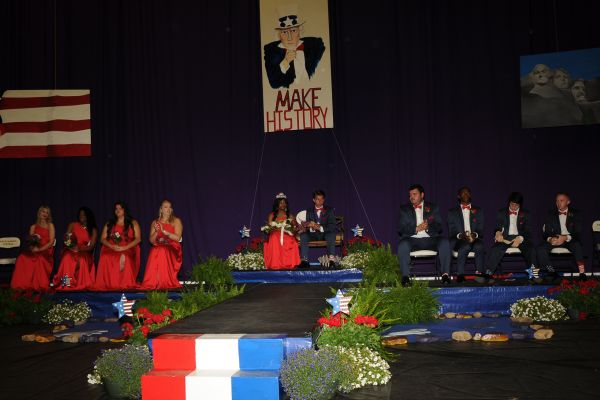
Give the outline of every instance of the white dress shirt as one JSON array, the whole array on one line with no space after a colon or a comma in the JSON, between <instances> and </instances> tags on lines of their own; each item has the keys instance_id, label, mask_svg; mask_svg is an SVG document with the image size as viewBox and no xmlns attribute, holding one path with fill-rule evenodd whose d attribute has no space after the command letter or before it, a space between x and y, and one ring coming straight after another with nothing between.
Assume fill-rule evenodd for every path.
<instances>
[{"instance_id":1,"label":"white dress shirt","mask_svg":"<svg viewBox=\"0 0 600 400\"><path fill-rule=\"evenodd\" d=\"M516 215L512 214L509 215L509 226L508 235L519 235L519 233L517 225L517 221L519 210L516 210L517 214ZM510 208L508 212L511 212Z\"/></svg>"},{"instance_id":2,"label":"white dress shirt","mask_svg":"<svg viewBox=\"0 0 600 400\"><path fill-rule=\"evenodd\" d=\"M417 226L423 222L423 214L424 202L422 202L420 208L414 208L414 209L416 216L416 224ZM427 230L422 230L411 236L415 238L420 238L429 237L429 234L425 231Z\"/></svg>"},{"instance_id":3,"label":"white dress shirt","mask_svg":"<svg viewBox=\"0 0 600 400\"><path fill-rule=\"evenodd\" d=\"M561 235L566 235L567 237L567 242L571 241L571 236L566 226L566 222L567 216L566 214L560 214L561 211L559 209L559 218L561 231ZM568 209L567 209L561 212L568 213Z\"/></svg>"},{"instance_id":4,"label":"white dress shirt","mask_svg":"<svg viewBox=\"0 0 600 400\"><path fill-rule=\"evenodd\" d=\"M469 203L468 208L462 208L462 203L461 206L463 218L464 228L465 233L466 232L471 232L470 221L470 215L471 211L470 209L471 205ZM457 234L460 235L460 234L461 233Z\"/></svg>"}]
</instances>

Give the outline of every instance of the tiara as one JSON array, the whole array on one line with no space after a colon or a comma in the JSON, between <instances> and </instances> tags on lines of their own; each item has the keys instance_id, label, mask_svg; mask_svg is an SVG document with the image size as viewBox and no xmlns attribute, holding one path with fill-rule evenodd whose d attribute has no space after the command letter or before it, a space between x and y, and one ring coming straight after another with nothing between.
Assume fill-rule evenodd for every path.
<instances>
[{"instance_id":1,"label":"tiara","mask_svg":"<svg viewBox=\"0 0 600 400\"><path fill-rule=\"evenodd\" d=\"M286 195L282 192L281 192L276 195L276 199L287 199Z\"/></svg>"}]
</instances>

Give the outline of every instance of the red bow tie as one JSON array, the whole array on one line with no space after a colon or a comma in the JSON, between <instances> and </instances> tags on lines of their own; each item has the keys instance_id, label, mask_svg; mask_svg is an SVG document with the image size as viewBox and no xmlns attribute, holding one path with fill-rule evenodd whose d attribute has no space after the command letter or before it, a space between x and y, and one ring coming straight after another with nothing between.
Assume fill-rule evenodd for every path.
<instances>
[{"instance_id":1,"label":"red bow tie","mask_svg":"<svg viewBox=\"0 0 600 400\"><path fill-rule=\"evenodd\" d=\"M323 210L323 207L319 207L321 208L314 208L316 209L314 210L318 212Z\"/></svg>"},{"instance_id":2,"label":"red bow tie","mask_svg":"<svg viewBox=\"0 0 600 400\"><path fill-rule=\"evenodd\" d=\"M559 210L559 215L567 215L567 214L566 210L565 212L560 212Z\"/></svg>"},{"instance_id":3,"label":"red bow tie","mask_svg":"<svg viewBox=\"0 0 600 400\"><path fill-rule=\"evenodd\" d=\"M471 209L471 205L462 205L462 209L464 210L465 209L469 209L469 210Z\"/></svg>"},{"instance_id":4,"label":"red bow tie","mask_svg":"<svg viewBox=\"0 0 600 400\"><path fill-rule=\"evenodd\" d=\"M413 205L414 209L421 209L422 207L422 205L414 205L414 207Z\"/></svg>"},{"instance_id":5,"label":"red bow tie","mask_svg":"<svg viewBox=\"0 0 600 400\"><path fill-rule=\"evenodd\" d=\"M509 215L516 215L519 213L517 212L511 211L510 210Z\"/></svg>"}]
</instances>

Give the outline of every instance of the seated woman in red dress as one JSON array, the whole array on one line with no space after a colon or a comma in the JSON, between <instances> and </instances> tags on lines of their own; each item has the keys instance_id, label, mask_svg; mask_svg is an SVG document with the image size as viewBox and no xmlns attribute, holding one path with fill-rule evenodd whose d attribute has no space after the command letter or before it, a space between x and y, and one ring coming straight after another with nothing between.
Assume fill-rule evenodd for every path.
<instances>
[{"instance_id":1,"label":"seated woman in red dress","mask_svg":"<svg viewBox=\"0 0 600 400\"><path fill-rule=\"evenodd\" d=\"M55 228L52 222L51 211L48 206L42 205L37 212L37 222L31 226L29 230L28 248L21 253L17 258L15 265L15 269L11 281L11 288L19 290L24 290L47 291L49 288L49 277L52 271L54 262L53 256L54 252L55 236Z\"/></svg>"},{"instance_id":2,"label":"seated woman in red dress","mask_svg":"<svg viewBox=\"0 0 600 400\"><path fill-rule=\"evenodd\" d=\"M114 208L114 217L104 225L100 238L102 245L94 290L121 290L138 288L136 281L140 266L140 250L139 245L141 236L138 222L132 218L125 203L117 202Z\"/></svg>"},{"instance_id":3,"label":"seated woman in red dress","mask_svg":"<svg viewBox=\"0 0 600 400\"><path fill-rule=\"evenodd\" d=\"M159 217L152 222L151 226L149 239L153 246L150 251L145 270L143 282L141 288L147 290L166 289L181 288L177 275L182 265L182 247L180 241L182 237L182 223L180 219L174 215L172 205L170 201L164 200L161 204L159 211Z\"/></svg>"},{"instance_id":4,"label":"seated woman in red dress","mask_svg":"<svg viewBox=\"0 0 600 400\"><path fill-rule=\"evenodd\" d=\"M279 193L275 198L272 210L268 217L268 222L265 230L270 232L268 240L264 245L264 260L266 269L278 270L279 269L294 269L300 262L299 249L298 242L295 235L296 223L295 217L289 211L289 204L284 193Z\"/></svg>"},{"instance_id":5,"label":"seated woman in red dress","mask_svg":"<svg viewBox=\"0 0 600 400\"><path fill-rule=\"evenodd\" d=\"M96 271L93 254L98 234L95 219L91 210L86 207L82 207L78 210L77 217L77 221L70 223L65 234L64 247L62 253L58 271L55 275L53 281L53 285L57 291L82 290L87 290L92 288L94 284Z\"/></svg>"}]
</instances>

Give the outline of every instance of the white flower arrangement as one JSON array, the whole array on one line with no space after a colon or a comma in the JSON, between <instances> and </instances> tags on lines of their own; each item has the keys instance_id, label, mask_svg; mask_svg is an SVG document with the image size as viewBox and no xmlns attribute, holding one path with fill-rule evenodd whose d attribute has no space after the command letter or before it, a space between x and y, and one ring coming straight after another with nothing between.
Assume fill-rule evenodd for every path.
<instances>
[{"instance_id":1,"label":"white flower arrangement","mask_svg":"<svg viewBox=\"0 0 600 400\"><path fill-rule=\"evenodd\" d=\"M92 373L91 374L87 374L87 379L88 383L93 384L101 384L102 382L101 376L100 375L98 371L96 366L94 366L94 369Z\"/></svg>"},{"instance_id":2,"label":"white flower arrangement","mask_svg":"<svg viewBox=\"0 0 600 400\"><path fill-rule=\"evenodd\" d=\"M367 261L369 256L369 252L363 251L356 251L356 252L349 254L341 259L340 266L344 269L359 268L363 268Z\"/></svg>"},{"instance_id":3,"label":"white flower arrangement","mask_svg":"<svg viewBox=\"0 0 600 400\"><path fill-rule=\"evenodd\" d=\"M354 347L350 348L341 346L334 346L343 360L351 365L352 373L345 382L342 383L339 390L343 392L348 392L365 386L374 385L385 385L391 378L391 374L389 364L376 352L366 347Z\"/></svg>"},{"instance_id":4,"label":"white flower arrangement","mask_svg":"<svg viewBox=\"0 0 600 400\"><path fill-rule=\"evenodd\" d=\"M75 303L70 300L66 299L59 303L54 305L42 319L42 321L52 324L58 324L64 321L83 321L92 316L92 311L86 302Z\"/></svg>"},{"instance_id":5,"label":"white flower arrangement","mask_svg":"<svg viewBox=\"0 0 600 400\"><path fill-rule=\"evenodd\" d=\"M227 265L232 269L245 271L249 271L253 270L256 271L265 269L264 258L262 253L253 253L237 253L229 255L226 261Z\"/></svg>"},{"instance_id":6,"label":"white flower arrangement","mask_svg":"<svg viewBox=\"0 0 600 400\"><path fill-rule=\"evenodd\" d=\"M537 297L521 299L514 303L510 306L511 316L516 317L528 317L535 321L554 321L567 319L566 309L559 301L542 296L535 296Z\"/></svg>"},{"instance_id":7,"label":"white flower arrangement","mask_svg":"<svg viewBox=\"0 0 600 400\"><path fill-rule=\"evenodd\" d=\"M292 223L291 217L287 219L279 222L277 221L273 221L261 227L261 231L266 234L268 234L274 231L279 231L283 228L284 233L293 236L295 235L293 221Z\"/></svg>"}]
</instances>

